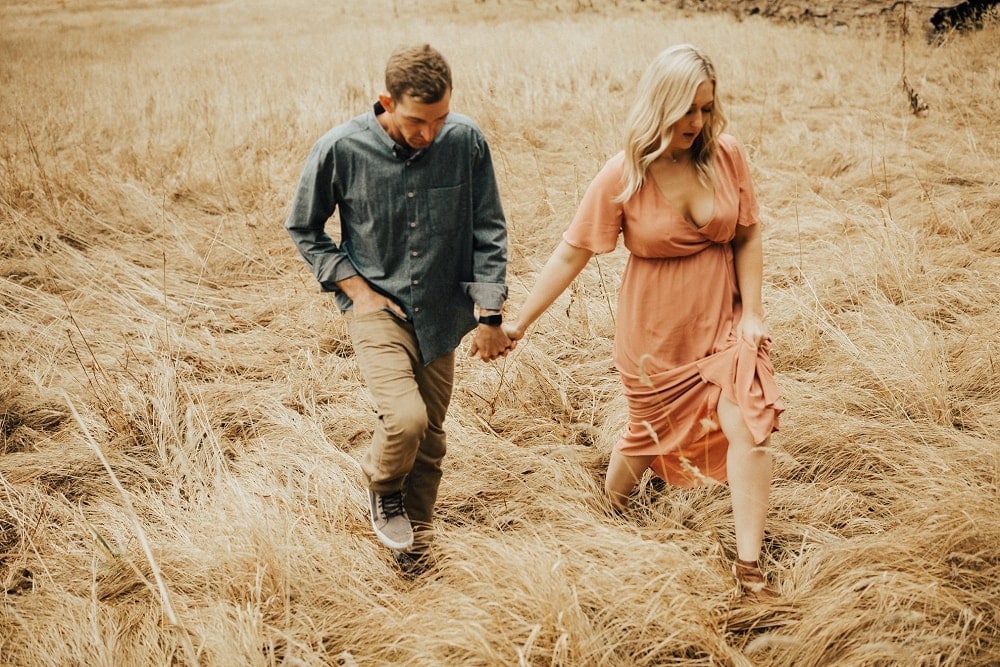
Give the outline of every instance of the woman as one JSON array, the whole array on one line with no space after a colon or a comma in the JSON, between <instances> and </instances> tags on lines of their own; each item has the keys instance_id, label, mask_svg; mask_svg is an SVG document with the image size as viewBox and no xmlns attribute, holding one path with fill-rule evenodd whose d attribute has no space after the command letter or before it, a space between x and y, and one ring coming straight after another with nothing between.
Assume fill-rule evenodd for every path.
<instances>
[{"instance_id":1,"label":"woman","mask_svg":"<svg viewBox=\"0 0 1000 667\"><path fill-rule=\"evenodd\" d=\"M660 53L640 79L638 97L628 117L624 150L610 159L590 184L563 239L545 265L516 320L505 325L506 334L514 341L553 303L595 254L613 251L620 233L630 254L619 292L614 357L629 405L629 424L609 459L605 488L612 505L622 508L646 468L679 487L727 481L731 489L737 554L732 570L744 593L757 599L774 596L759 565L772 471L768 444L782 409L768 354L770 344L761 300L762 248L757 201L742 148L736 138L723 133L726 121L716 97L716 75L710 60L693 45L677 45Z\"/></svg>"}]
</instances>

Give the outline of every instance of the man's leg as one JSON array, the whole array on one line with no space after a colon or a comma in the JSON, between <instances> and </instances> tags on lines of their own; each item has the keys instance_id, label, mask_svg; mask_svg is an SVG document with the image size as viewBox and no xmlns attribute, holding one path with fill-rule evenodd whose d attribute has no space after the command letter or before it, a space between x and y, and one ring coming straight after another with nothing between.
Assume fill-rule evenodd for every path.
<instances>
[{"instance_id":1,"label":"man's leg","mask_svg":"<svg viewBox=\"0 0 1000 667\"><path fill-rule=\"evenodd\" d=\"M427 431L428 415L416 378L416 370L422 367L412 326L384 311L351 318L349 328L360 370L375 404L377 419L371 444L361 463L364 479L372 495L373 525L381 541L393 549L409 548L412 542L412 533L408 519L402 511L404 482L413 467L419 445Z\"/></svg>"},{"instance_id":2,"label":"man's leg","mask_svg":"<svg viewBox=\"0 0 1000 667\"><path fill-rule=\"evenodd\" d=\"M406 510L413 525L415 535L413 552L425 553L432 539L433 516L442 474L442 461L446 452L446 438L443 426L453 389L455 356L453 352L417 369L416 379L426 407L427 419L427 429L417 451L415 461L407 480L405 500Z\"/></svg>"}]
</instances>

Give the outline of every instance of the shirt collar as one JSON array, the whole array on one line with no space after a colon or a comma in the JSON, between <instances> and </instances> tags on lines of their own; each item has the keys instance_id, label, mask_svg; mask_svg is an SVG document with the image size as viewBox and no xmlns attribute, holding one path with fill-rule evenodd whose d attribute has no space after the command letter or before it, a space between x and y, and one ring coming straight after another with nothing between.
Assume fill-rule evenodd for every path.
<instances>
[{"instance_id":1,"label":"shirt collar","mask_svg":"<svg viewBox=\"0 0 1000 667\"><path fill-rule=\"evenodd\" d=\"M372 128L376 131L376 135L379 136L383 144L392 152L393 156L401 160L419 160L424 154L426 149L415 151L408 147L399 144L391 138L382 126L377 117L386 111L381 102L376 100L373 106L369 122Z\"/></svg>"}]
</instances>

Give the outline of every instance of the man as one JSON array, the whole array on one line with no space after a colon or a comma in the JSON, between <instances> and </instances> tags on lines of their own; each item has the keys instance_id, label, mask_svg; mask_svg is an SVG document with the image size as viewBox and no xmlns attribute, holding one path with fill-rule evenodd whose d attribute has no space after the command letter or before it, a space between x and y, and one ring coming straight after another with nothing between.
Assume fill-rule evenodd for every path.
<instances>
[{"instance_id":1,"label":"man","mask_svg":"<svg viewBox=\"0 0 1000 667\"><path fill-rule=\"evenodd\" d=\"M475 328L469 355L493 361L515 347L501 329L501 311L506 298L506 225L487 141L471 119L450 112L452 85L450 66L439 52L428 45L399 49L390 56L385 71L385 89L371 111L330 130L314 144L302 173L285 226L324 291L333 291L339 311L345 314L359 367L376 406L377 420L372 440L360 466L369 491L371 523L379 540L394 551L402 568L411 570L425 561L446 446L443 425L452 392L456 348L466 334ZM339 245L324 230L335 210L339 213Z\"/></svg>"}]
</instances>

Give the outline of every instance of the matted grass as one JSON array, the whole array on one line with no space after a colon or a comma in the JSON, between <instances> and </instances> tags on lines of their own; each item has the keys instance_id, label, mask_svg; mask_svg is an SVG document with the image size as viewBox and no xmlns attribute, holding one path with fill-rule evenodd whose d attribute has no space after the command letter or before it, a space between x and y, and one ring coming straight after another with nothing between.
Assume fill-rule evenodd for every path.
<instances>
[{"instance_id":1,"label":"matted grass","mask_svg":"<svg viewBox=\"0 0 1000 667\"><path fill-rule=\"evenodd\" d=\"M916 117L902 86L904 37L890 24L852 33L680 12L671 4L627 1L219 2L68 0L0 3L0 589L0 663L14 665L595 665L984 666L1000 664L1000 415L995 354L1000 326L1000 116L997 24L930 46L916 30L905 40L905 74L929 110ZM450 417L436 568L416 582L402 578L370 532L357 464L370 436L372 413L342 320L309 274L281 225L307 149L327 128L366 110L378 91L385 58L396 44L422 41L441 48L455 71L454 109L475 117L491 141L510 225L510 311L516 311L595 172L619 148L621 124L638 75L657 51L674 42L694 41L713 55L720 74L719 96L750 157L765 220L765 290L777 376L787 407L775 444L775 473L765 557L784 599L758 608L734 600L728 566L734 551L728 491L724 486L679 490L644 480L629 514L612 515L601 495L604 467L627 415L610 359L622 249L596 259L508 359L488 366L462 356Z\"/></svg>"}]
</instances>

